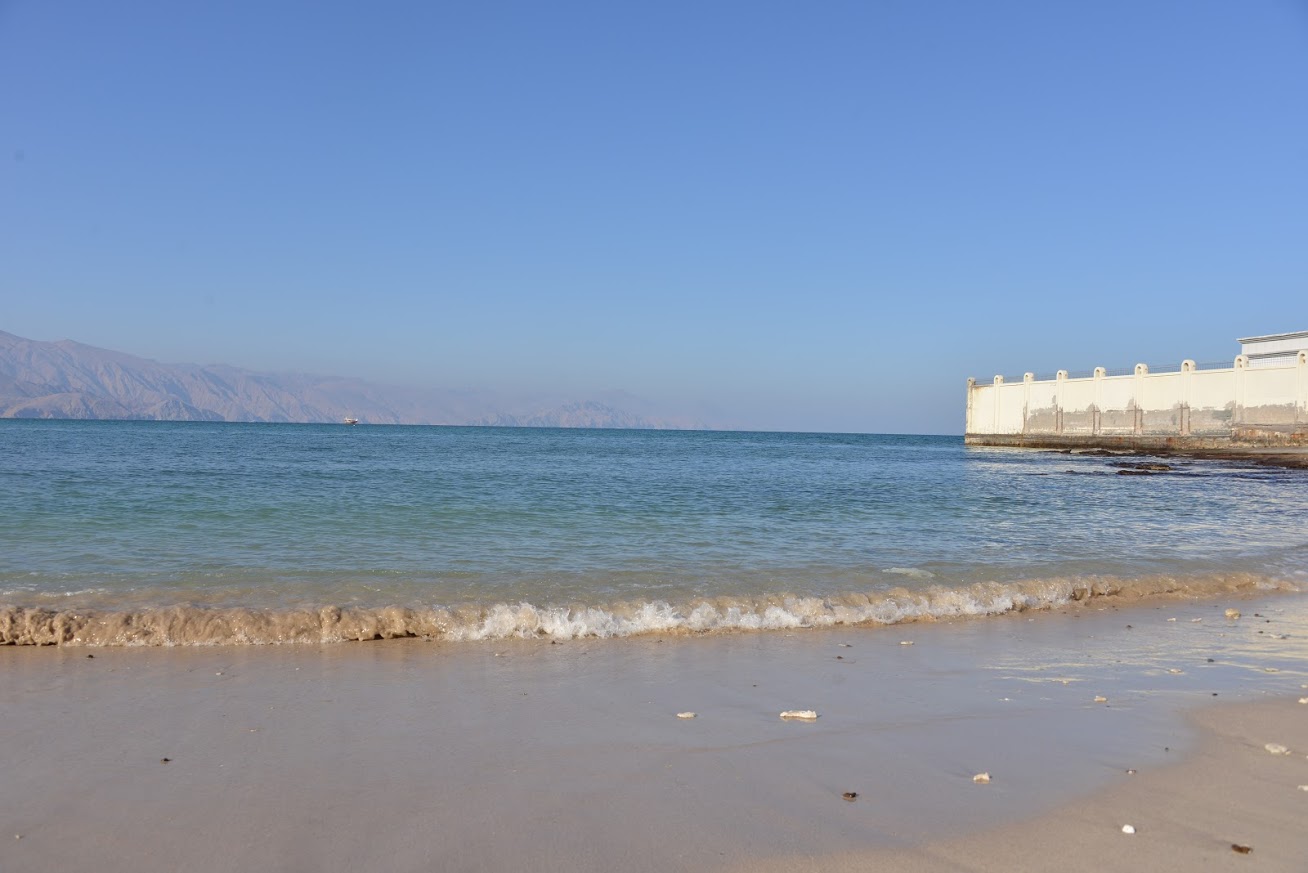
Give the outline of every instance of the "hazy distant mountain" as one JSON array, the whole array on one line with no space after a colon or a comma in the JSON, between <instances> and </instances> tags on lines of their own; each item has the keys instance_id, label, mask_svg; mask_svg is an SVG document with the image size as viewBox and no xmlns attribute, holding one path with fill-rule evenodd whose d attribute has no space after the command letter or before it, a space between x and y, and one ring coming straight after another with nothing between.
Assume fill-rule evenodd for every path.
<instances>
[{"instance_id":1,"label":"hazy distant mountain","mask_svg":"<svg viewBox=\"0 0 1308 873\"><path fill-rule=\"evenodd\" d=\"M591 401L564 404L558 408L526 414L497 408L493 401L476 393L445 390L425 391L372 384L362 380L308 375L260 373L223 365L166 364L66 340L55 342L33 341L0 331L0 417L278 422L338 422L348 416L370 424L478 424L518 426L657 428L678 426Z\"/></svg>"}]
</instances>

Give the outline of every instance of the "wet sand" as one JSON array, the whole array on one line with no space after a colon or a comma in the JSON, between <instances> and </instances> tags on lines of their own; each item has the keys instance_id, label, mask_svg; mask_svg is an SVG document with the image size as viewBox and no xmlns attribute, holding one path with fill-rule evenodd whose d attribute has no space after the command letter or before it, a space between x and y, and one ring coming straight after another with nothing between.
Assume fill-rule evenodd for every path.
<instances>
[{"instance_id":1,"label":"wet sand","mask_svg":"<svg viewBox=\"0 0 1308 873\"><path fill-rule=\"evenodd\" d=\"M23 871L285 870L724 869L1215 869L1253 864L1264 870L1299 870L1308 846L1308 720L1308 609L1308 596L1284 595L1244 601L1074 605L1062 611L930 624L684 638L457 644L408 641L305 646L168 649L0 649L0 699L5 700L0 810L0 869ZM816 722L782 721L786 709L815 709ZM1270 741L1292 749L1282 757L1262 749Z\"/></svg>"},{"instance_id":2,"label":"wet sand","mask_svg":"<svg viewBox=\"0 0 1308 873\"><path fill-rule=\"evenodd\" d=\"M1302 871L1308 862L1308 790L1299 787L1308 784L1308 712L1292 697L1269 702L1226 705L1191 712L1187 720L1198 735L1198 747L1175 764L1131 774L1108 788L1028 820L981 832L906 849L752 861L735 869L765 872L804 870L845 871L892 870L916 873L1059 870L1069 873L1111 870ZM1289 755L1267 752L1268 737L1289 748Z\"/></svg>"}]
</instances>

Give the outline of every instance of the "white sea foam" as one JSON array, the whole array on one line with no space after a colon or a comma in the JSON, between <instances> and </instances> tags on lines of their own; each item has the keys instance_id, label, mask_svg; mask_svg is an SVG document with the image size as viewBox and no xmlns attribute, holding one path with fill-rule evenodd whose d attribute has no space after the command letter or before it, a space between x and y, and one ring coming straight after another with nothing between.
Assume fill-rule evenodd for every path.
<instances>
[{"instance_id":1,"label":"white sea foam","mask_svg":"<svg viewBox=\"0 0 1308 873\"><path fill-rule=\"evenodd\" d=\"M1001 614L1108 598L1137 599L1147 597L1214 597L1243 590L1299 590L1290 582L1248 574L1216 574L1192 577L1155 576L1136 579L1088 577L977 583L963 586L848 593L828 597L784 594L755 598L718 597L678 603L659 600L587 605L537 605L527 602L447 607L339 607L271 609L223 608L183 605L128 610L72 611L39 606L0 606L0 644L35 645L185 645L313 643L410 637L462 641L526 638L572 639L717 632L785 630L842 625L890 625L918 621Z\"/></svg>"}]
</instances>

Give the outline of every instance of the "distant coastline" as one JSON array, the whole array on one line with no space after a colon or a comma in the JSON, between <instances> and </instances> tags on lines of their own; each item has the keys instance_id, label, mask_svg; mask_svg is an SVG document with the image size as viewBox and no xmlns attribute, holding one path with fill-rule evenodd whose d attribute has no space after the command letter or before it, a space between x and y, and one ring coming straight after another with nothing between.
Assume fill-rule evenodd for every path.
<instances>
[{"instance_id":1,"label":"distant coastline","mask_svg":"<svg viewBox=\"0 0 1308 873\"><path fill-rule=\"evenodd\" d=\"M506 403L483 393L445 389L424 390L376 384L361 379L293 373L263 373L226 365L167 364L67 340L48 342L32 340L0 331L0 418L311 423L339 423L350 417L364 424L421 424L481 426L652 429L712 429L706 424L687 416L670 418L593 399Z\"/></svg>"}]
</instances>

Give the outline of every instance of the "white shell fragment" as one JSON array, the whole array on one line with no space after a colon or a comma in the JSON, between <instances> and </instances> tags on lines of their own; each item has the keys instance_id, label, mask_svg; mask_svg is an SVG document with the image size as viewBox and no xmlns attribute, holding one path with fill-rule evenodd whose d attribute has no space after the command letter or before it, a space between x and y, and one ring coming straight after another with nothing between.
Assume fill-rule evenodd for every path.
<instances>
[{"instance_id":1,"label":"white shell fragment","mask_svg":"<svg viewBox=\"0 0 1308 873\"><path fill-rule=\"evenodd\" d=\"M1285 745L1277 743L1267 743L1264 747L1267 752L1276 755L1286 755L1290 754L1290 750Z\"/></svg>"},{"instance_id":2,"label":"white shell fragment","mask_svg":"<svg viewBox=\"0 0 1308 873\"><path fill-rule=\"evenodd\" d=\"M1184 671L1178 668L1169 668L1168 673L1173 674L1180 674Z\"/></svg>"},{"instance_id":3,"label":"white shell fragment","mask_svg":"<svg viewBox=\"0 0 1308 873\"><path fill-rule=\"evenodd\" d=\"M1300 704L1308 705L1308 697L1303 697L1298 700L1299 705Z\"/></svg>"},{"instance_id":4,"label":"white shell fragment","mask_svg":"<svg viewBox=\"0 0 1308 873\"><path fill-rule=\"evenodd\" d=\"M1107 702L1107 698L1103 696L1094 696L1094 703L1103 703Z\"/></svg>"},{"instance_id":5,"label":"white shell fragment","mask_svg":"<svg viewBox=\"0 0 1308 873\"><path fill-rule=\"evenodd\" d=\"M899 643L902 646L911 646L915 643L911 640L904 640Z\"/></svg>"},{"instance_id":6,"label":"white shell fragment","mask_svg":"<svg viewBox=\"0 0 1308 873\"><path fill-rule=\"evenodd\" d=\"M990 772L982 772L972 776L972 782L980 784L988 784L991 780Z\"/></svg>"},{"instance_id":7,"label":"white shell fragment","mask_svg":"<svg viewBox=\"0 0 1308 873\"><path fill-rule=\"evenodd\" d=\"M805 720L816 720L818 717L818 712L811 710L788 710L780 713L780 718L784 719Z\"/></svg>"},{"instance_id":8,"label":"white shell fragment","mask_svg":"<svg viewBox=\"0 0 1308 873\"><path fill-rule=\"evenodd\" d=\"M1296 787L1301 791L1308 792L1308 785L1300 785Z\"/></svg>"},{"instance_id":9,"label":"white shell fragment","mask_svg":"<svg viewBox=\"0 0 1308 873\"><path fill-rule=\"evenodd\" d=\"M1239 610L1232 608L1227 608L1224 614L1227 619L1238 619L1242 616Z\"/></svg>"},{"instance_id":10,"label":"white shell fragment","mask_svg":"<svg viewBox=\"0 0 1308 873\"><path fill-rule=\"evenodd\" d=\"M1136 829L1130 824L1125 824L1127 825L1123 825L1121 829L1123 833L1128 835L1136 833Z\"/></svg>"},{"instance_id":11,"label":"white shell fragment","mask_svg":"<svg viewBox=\"0 0 1308 873\"><path fill-rule=\"evenodd\" d=\"M697 717L697 713L690 711L676 713L678 714L675 716L680 719L692 719Z\"/></svg>"}]
</instances>

